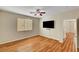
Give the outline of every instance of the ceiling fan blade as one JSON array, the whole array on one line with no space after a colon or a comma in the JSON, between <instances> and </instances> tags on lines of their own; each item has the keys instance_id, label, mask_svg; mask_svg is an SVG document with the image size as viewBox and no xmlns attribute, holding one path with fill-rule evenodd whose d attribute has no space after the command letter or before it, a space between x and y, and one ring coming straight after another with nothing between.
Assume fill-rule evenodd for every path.
<instances>
[{"instance_id":1,"label":"ceiling fan blade","mask_svg":"<svg viewBox=\"0 0 79 59\"><path fill-rule=\"evenodd\" d=\"M42 16L41 12L40 15L41 16Z\"/></svg>"},{"instance_id":2,"label":"ceiling fan blade","mask_svg":"<svg viewBox=\"0 0 79 59\"><path fill-rule=\"evenodd\" d=\"M42 12L40 13L45 14L47 12Z\"/></svg>"},{"instance_id":3,"label":"ceiling fan blade","mask_svg":"<svg viewBox=\"0 0 79 59\"><path fill-rule=\"evenodd\" d=\"M36 10L37 12L41 10L39 9Z\"/></svg>"},{"instance_id":4,"label":"ceiling fan blade","mask_svg":"<svg viewBox=\"0 0 79 59\"><path fill-rule=\"evenodd\" d=\"M35 17L37 14L34 14Z\"/></svg>"}]
</instances>

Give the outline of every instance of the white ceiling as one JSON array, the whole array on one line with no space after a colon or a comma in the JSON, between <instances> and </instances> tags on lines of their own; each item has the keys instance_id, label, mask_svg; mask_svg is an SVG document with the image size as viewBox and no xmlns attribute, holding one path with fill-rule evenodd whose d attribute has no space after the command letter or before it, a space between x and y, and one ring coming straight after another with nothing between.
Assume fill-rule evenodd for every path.
<instances>
[{"instance_id":1,"label":"white ceiling","mask_svg":"<svg viewBox=\"0 0 79 59\"><path fill-rule=\"evenodd\" d=\"M41 9L45 11L46 11L46 15L50 15L54 16L52 15L57 14L61 12L65 12L68 11L79 8L78 6L0 6L0 9L3 10L4 10L17 13L21 14L35 17L39 17L40 16L35 16L32 14L30 14L30 12L35 11L37 9Z\"/></svg>"}]
</instances>

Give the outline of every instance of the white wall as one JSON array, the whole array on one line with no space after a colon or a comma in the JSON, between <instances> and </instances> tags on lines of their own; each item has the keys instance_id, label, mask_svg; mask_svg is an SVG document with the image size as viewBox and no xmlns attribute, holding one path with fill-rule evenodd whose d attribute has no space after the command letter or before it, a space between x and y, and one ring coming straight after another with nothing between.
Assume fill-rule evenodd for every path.
<instances>
[{"instance_id":1,"label":"white wall","mask_svg":"<svg viewBox=\"0 0 79 59\"><path fill-rule=\"evenodd\" d=\"M24 38L30 37L36 35L40 34L39 33L39 19L37 18L30 17L22 15L9 12L4 11L0 11L0 44L12 41L18 40ZM18 17L21 18L19 17L23 18L27 18L25 19L29 18L33 20L33 30L29 31L27 31L17 32L17 22L16 22Z\"/></svg>"},{"instance_id":2,"label":"white wall","mask_svg":"<svg viewBox=\"0 0 79 59\"><path fill-rule=\"evenodd\" d=\"M47 16L42 19L41 18L40 24L41 22L40 26L41 24L40 29L40 34L47 37L56 39L60 41L63 41L63 37L64 39L63 34L63 20L72 19L78 19L79 17L79 9L77 9L75 10L68 11L66 12L60 13L56 15L52 15L52 17L47 18ZM50 30L44 29L42 26L42 22L46 20L55 20L55 28Z\"/></svg>"},{"instance_id":3,"label":"white wall","mask_svg":"<svg viewBox=\"0 0 79 59\"><path fill-rule=\"evenodd\" d=\"M43 18L42 18L40 22L40 35L44 36L58 40L62 41L62 36L63 36L61 32L58 30L61 28L61 24L62 22L58 20L54 19L50 16L48 16ZM49 29L43 28L43 21L48 21L49 20L54 20L55 24L55 28L51 29Z\"/></svg>"},{"instance_id":4,"label":"white wall","mask_svg":"<svg viewBox=\"0 0 79 59\"><path fill-rule=\"evenodd\" d=\"M0 34L1 32L0 37L0 43L2 43L10 41L14 41L18 39L20 39L26 37L32 36L35 35L39 35L37 34L41 33L39 34L47 37L56 39L60 41L64 40L63 39L63 20L70 19L75 19L79 18L79 9L75 10L71 10L73 11L64 12L56 15L50 15L52 16L48 15L46 16L41 19L41 22L39 19L31 17L32 18L34 23L33 22L33 26L34 26L32 31L21 32L17 32L16 27L16 21L17 17L28 18L28 16L21 15L13 13L2 11L0 11ZM53 29L48 30L42 27L42 22L46 20L54 20L55 22L55 28ZM40 23L40 33L39 30L39 21Z\"/></svg>"}]
</instances>

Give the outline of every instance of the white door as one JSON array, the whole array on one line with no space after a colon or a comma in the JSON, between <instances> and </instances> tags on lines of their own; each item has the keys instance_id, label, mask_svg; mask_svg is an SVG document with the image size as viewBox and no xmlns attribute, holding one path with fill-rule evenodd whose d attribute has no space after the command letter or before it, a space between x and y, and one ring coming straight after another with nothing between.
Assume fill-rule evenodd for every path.
<instances>
[{"instance_id":1,"label":"white door","mask_svg":"<svg viewBox=\"0 0 79 59\"><path fill-rule=\"evenodd\" d=\"M72 19L68 20L64 20L64 37L65 37L67 32L73 32L74 34L74 41L73 39L75 46L76 50L77 48L77 20L75 19Z\"/></svg>"}]
</instances>

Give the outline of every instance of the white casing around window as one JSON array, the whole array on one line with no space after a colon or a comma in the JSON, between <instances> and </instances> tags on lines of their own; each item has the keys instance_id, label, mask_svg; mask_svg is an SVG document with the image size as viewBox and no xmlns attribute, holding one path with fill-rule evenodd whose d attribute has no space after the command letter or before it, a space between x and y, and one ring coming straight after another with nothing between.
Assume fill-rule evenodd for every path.
<instances>
[{"instance_id":1,"label":"white casing around window","mask_svg":"<svg viewBox=\"0 0 79 59\"><path fill-rule=\"evenodd\" d=\"M33 20L29 19L18 18L17 21L17 31L23 31L32 30L32 21Z\"/></svg>"}]
</instances>

